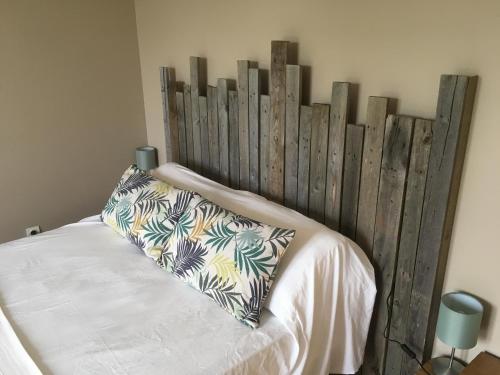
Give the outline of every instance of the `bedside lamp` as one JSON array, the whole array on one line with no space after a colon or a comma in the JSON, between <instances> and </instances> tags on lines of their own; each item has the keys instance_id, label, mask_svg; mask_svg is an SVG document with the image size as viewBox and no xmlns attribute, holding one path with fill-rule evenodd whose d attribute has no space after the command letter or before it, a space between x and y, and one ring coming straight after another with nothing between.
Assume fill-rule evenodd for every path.
<instances>
[{"instance_id":1,"label":"bedside lamp","mask_svg":"<svg viewBox=\"0 0 500 375\"><path fill-rule=\"evenodd\" d=\"M452 347L450 359L443 357L432 359L432 365L433 373L437 375L452 375L459 374L464 369L463 365L454 359L455 349L471 349L476 345L483 313L483 306L477 299L465 293L457 292L446 294L442 296L437 325L437 337L444 343Z\"/></svg>"},{"instance_id":2,"label":"bedside lamp","mask_svg":"<svg viewBox=\"0 0 500 375\"><path fill-rule=\"evenodd\" d=\"M157 148L150 146L144 146L136 148L136 164L139 169L146 172L157 167L158 166L157 157Z\"/></svg>"}]
</instances>

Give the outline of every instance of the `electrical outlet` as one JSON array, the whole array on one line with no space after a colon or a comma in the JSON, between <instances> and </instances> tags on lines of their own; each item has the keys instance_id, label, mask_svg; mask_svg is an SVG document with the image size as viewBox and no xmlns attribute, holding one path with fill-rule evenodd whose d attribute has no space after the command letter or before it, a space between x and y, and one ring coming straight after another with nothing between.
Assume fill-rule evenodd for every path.
<instances>
[{"instance_id":1,"label":"electrical outlet","mask_svg":"<svg viewBox=\"0 0 500 375\"><path fill-rule=\"evenodd\" d=\"M38 225L30 227L29 227L25 229L26 235L27 237L32 236L33 236L40 233L41 231L40 226Z\"/></svg>"}]
</instances>

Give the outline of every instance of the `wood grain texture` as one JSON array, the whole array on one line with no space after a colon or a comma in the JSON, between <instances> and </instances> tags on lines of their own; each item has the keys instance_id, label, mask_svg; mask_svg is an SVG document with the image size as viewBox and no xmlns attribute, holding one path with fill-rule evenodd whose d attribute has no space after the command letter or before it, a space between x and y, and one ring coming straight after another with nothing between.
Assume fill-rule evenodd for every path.
<instances>
[{"instance_id":1,"label":"wood grain texture","mask_svg":"<svg viewBox=\"0 0 500 375\"><path fill-rule=\"evenodd\" d=\"M270 135L270 147L268 186L270 199L280 203L283 202L284 192L284 150L286 115L286 63L288 51L288 42L284 41L272 41L271 46L270 98L271 102Z\"/></svg>"},{"instance_id":2,"label":"wood grain texture","mask_svg":"<svg viewBox=\"0 0 500 375\"><path fill-rule=\"evenodd\" d=\"M343 192L342 197L341 222L341 233L350 238L354 238L356 233L356 225L358 210L359 188L364 135L364 126L361 125L347 124L346 134L344 168L342 187Z\"/></svg>"},{"instance_id":3,"label":"wood grain texture","mask_svg":"<svg viewBox=\"0 0 500 375\"><path fill-rule=\"evenodd\" d=\"M267 95L261 95L260 98L260 177L260 194L267 197L269 193L268 185L269 167L269 148L270 142L269 138L270 134L270 97Z\"/></svg>"},{"instance_id":4,"label":"wood grain texture","mask_svg":"<svg viewBox=\"0 0 500 375\"><path fill-rule=\"evenodd\" d=\"M160 69L161 81L161 88L163 105L164 125L164 129L167 161L178 162L179 160L179 133L177 117L176 86L176 82L175 69L168 67L163 67Z\"/></svg>"},{"instance_id":5,"label":"wood grain texture","mask_svg":"<svg viewBox=\"0 0 500 375\"><path fill-rule=\"evenodd\" d=\"M339 230L342 200L342 189L345 140L346 127L348 119L347 115L349 107L349 83L345 82L333 82L332 86L331 107L328 140L329 145L328 156L325 209L325 221L326 225L335 230Z\"/></svg>"},{"instance_id":6,"label":"wood grain texture","mask_svg":"<svg viewBox=\"0 0 500 375\"><path fill-rule=\"evenodd\" d=\"M190 85L185 84L183 88L184 94L185 123L186 129L186 143L187 163L187 167L194 169L194 157L193 134L192 114L191 99L191 89Z\"/></svg>"},{"instance_id":7,"label":"wood grain texture","mask_svg":"<svg viewBox=\"0 0 500 375\"><path fill-rule=\"evenodd\" d=\"M229 167L229 112L228 89L228 84L226 79L218 79L217 84L217 93L218 115L219 132L220 164L220 180L222 184L229 185L229 178L230 174Z\"/></svg>"},{"instance_id":8,"label":"wood grain texture","mask_svg":"<svg viewBox=\"0 0 500 375\"><path fill-rule=\"evenodd\" d=\"M308 106L301 106L300 115L299 140L298 171L298 183L297 206L297 210L303 214L308 216L309 202L309 180L310 170L311 148L311 135L312 113L312 107Z\"/></svg>"},{"instance_id":9,"label":"wood grain texture","mask_svg":"<svg viewBox=\"0 0 500 375\"><path fill-rule=\"evenodd\" d=\"M389 102L388 98L378 97L369 97L366 122L362 168L360 186L360 192L358 210L358 216L356 236L356 242L371 259L372 253L376 210L379 185L379 180L382 155L382 148L384 140L384 132Z\"/></svg>"},{"instance_id":10,"label":"wood grain texture","mask_svg":"<svg viewBox=\"0 0 500 375\"><path fill-rule=\"evenodd\" d=\"M259 69L255 68L250 68L249 71L249 129L249 190L255 193L259 193L259 158L260 154L259 149L259 112L260 84Z\"/></svg>"},{"instance_id":11,"label":"wood grain texture","mask_svg":"<svg viewBox=\"0 0 500 375\"><path fill-rule=\"evenodd\" d=\"M367 345L363 371L363 375L384 374L387 342L384 337L384 328L390 317L390 311L387 311L386 300L391 291L395 274L399 241L400 228L413 130L414 118L390 115L387 120L383 149L383 156L380 177L380 185L378 193L373 252L373 263L375 270L377 286L377 294L372 323L372 336Z\"/></svg>"},{"instance_id":12,"label":"wood grain texture","mask_svg":"<svg viewBox=\"0 0 500 375\"><path fill-rule=\"evenodd\" d=\"M229 93L229 158L230 180L230 185L232 188L239 189L240 184L239 183L240 173L239 160L239 146L238 107L238 95L237 91L230 90Z\"/></svg>"},{"instance_id":13,"label":"wood grain texture","mask_svg":"<svg viewBox=\"0 0 500 375\"><path fill-rule=\"evenodd\" d=\"M249 78L248 74L249 64L249 60L238 60L237 64L238 76L237 86L238 96L239 130L239 146L240 168L240 189L245 190L249 190L249 90Z\"/></svg>"},{"instance_id":14,"label":"wood grain texture","mask_svg":"<svg viewBox=\"0 0 500 375\"><path fill-rule=\"evenodd\" d=\"M208 108L207 97L203 96L199 96L199 102L200 124L201 150L201 170L203 175L209 176L210 163L210 159L208 137Z\"/></svg>"},{"instance_id":15,"label":"wood grain texture","mask_svg":"<svg viewBox=\"0 0 500 375\"><path fill-rule=\"evenodd\" d=\"M209 175L211 179L218 181L219 179L220 162L219 139L218 114L217 93L217 88L212 86L208 86L207 91L208 122L208 136L209 158L210 163L209 168L210 172Z\"/></svg>"},{"instance_id":16,"label":"wood grain texture","mask_svg":"<svg viewBox=\"0 0 500 375\"><path fill-rule=\"evenodd\" d=\"M187 162L186 125L185 115L184 100L184 96L183 92L176 92L176 104L178 121L179 137L179 163L182 165L187 166Z\"/></svg>"},{"instance_id":17,"label":"wood grain texture","mask_svg":"<svg viewBox=\"0 0 500 375\"><path fill-rule=\"evenodd\" d=\"M325 200L328 145L329 112L330 106L325 104L313 104L312 122L311 143L310 183L309 186L309 216L323 224L325 217Z\"/></svg>"},{"instance_id":18,"label":"wood grain texture","mask_svg":"<svg viewBox=\"0 0 500 375\"><path fill-rule=\"evenodd\" d=\"M411 297L408 332L409 344L420 359L427 360L431 354L444 275L460 182L477 82L477 77L443 75L441 78L428 170L415 268L415 273ZM408 370L413 370L413 364L409 364Z\"/></svg>"},{"instance_id":19,"label":"wood grain texture","mask_svg":"<svg viewBox=\"0 0 500 375\"><path fill-rule=\"evenodd\" d=\"M286 65L286 112L285 121L286 125L285 138L285 159L284 182L284 205L295 210L297 206L297 192L298 160L299 126L301 98L301 67L297 65Z\"/></svg>"},{"instance_id":20,"label":"wood grain texture","mask_svg":"<svg viewBox=\"0 0 500 375\"><path fill-rule=\"evenodd\" d=\"M410 300L414 271L418 239L421 221L423 203L432 136L432 120L416 119L415 124L407 183L398 255L397 270L394 288L392 313L389 333L390 337L401 342L408 342L406 335L406 329L408 325L408 317L410 306ZM389 341L388 345L385 375L401 375L402 363L411 360L401 350L400 346Z\"/></svg>"},{"instance_id":21,"label":"wood grain texture","mask_svg":"<svg viewBox=\"0 0 500 375\"><path fill-rule=\"evenodd\" d=\"M192 122L193 134L193 156L194 160L193 167L194 171L200 172L202 165L202 145L200 121L200 110L199 105L200 87L201 65L201 59L198 57L190 57L190 73L191 95Z\"/></svg>"}]
</instances>

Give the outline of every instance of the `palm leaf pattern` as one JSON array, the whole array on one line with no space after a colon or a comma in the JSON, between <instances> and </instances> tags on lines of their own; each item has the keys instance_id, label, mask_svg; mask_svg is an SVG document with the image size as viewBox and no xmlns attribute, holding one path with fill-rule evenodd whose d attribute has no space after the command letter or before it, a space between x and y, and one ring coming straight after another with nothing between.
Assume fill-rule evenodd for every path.
<instances>
[{"instance_id":1,"label":"palm leaf pattern","mask_svg":"<svg viewBox=\"0 0 500 375\"><path fill-rule=\"evenodd\" d=\"M258 226L259 227L263 225L259 222L255 220L245 217L241 215L234 215L234 217L231 221L239 228L240 226L244 228L248 228L256 226Z\"/></svg>"},{"instance_id":2,"label":"palm leaf pattern","mask_svg":"<svg viewBox=\"0 0 500 375\"><path fill-rule=\"evenodd\" d=\"M163 220L160 220L158 216L153 216L150 221L149 219L146 223L142 228L144 232L143 236L145 240L150 241L153 247L166 244L172 234L173 230L169 228L165 225Z\"/></svg>"},{"instance_id":3,"label":"palm leaf pattern","mask_svg":"<svg viewBox=\"0 0 500 375\"><path fill-rule=\"evenodd\" d=\"M173 229L173 235L174 235L178 238L186 237L194 227L194 223L195 219L190 215L190 211L186 211L180 218L178 222L176 224Z\"/></svg>"},{"instance_id":4,"label":"palm leaf pattern","mask_svg":"<svg viewBox=\"0 0 500 375\"><path fill-rule=\"evenodd\" d=\"M132 204L130 200L126 198L124 198L116 204L115 215L116 222L119 229L120 230L126 233L132 225L133 221L133 215Z\"/></svg>"},{"instance_id":5,"label":"palm leaf pattern","mask_svg":"<svg viewBox=\"0 0 500 375\"><path fill-rule=\"evenodd\" d=\"M228 245L234 237L237 231L230 230L229 225L227 225L222 222L218 222L210 228L206 233L208 237L207 241L207 245L215 246L217 252L224 248L228 246Z\"/></svg>"},{"instance_id":6,"label":"palm leaf pattern","mask_svg":"<svg viewBox=\"0 0 500 375\"><path fill-rule=\"evenodd\" d=\"M135 167L130 175L126 178L120 180L113 194L119 197L125 195L132 193L135 191L142 189L149 185L154 179L153 177L145 174Z\"/></svg>"},{"instance_id":7,"label":"palm leaf pattern","mask_svg":"<svg viewBox=\"0 0 500 375\"><path fill-rule=\"evenodd\" d=\"M219 278L219 281L223 281L230 280L234 282L240 280L240 273L234 261L234 260L228 258L222 253L217 253L210 261L208 264L208 268L211 266L215 268L217 277Z\"/></svg>"},{"instance_id":8,"label":"palm leaf pattern","mask_svg":"<svg viewBox=\"0 0 500 375\"><path fill-rule=\"evenodd\" d=\"M177 223L188 207L190 202L194 196L194 193L189 191L182 191L177 195L175 203L167 209L167 216L169 221L174 225Z\"/></svg>"},{"instance_id":9,"label":"palm leaf pattern","mask_svg":"<svg viewBox=\"0 0 500 375\"><path fill-rule=\"evenodd\" d=\"M172 267L173 273L179 277L184 278L188 277L190 272L199 271L204 266L205 262L204 256L207 256L207 249L200 244L186 239L179 240L177 247L177 252Z\"/></svg>"},{"instance_id":10,"label":"palm leaf pattern","mask_svg":"<svg viewBox=\"0 0 500 375\"><path fill-rule=\"evenodd\" d=\"M269 285L263 277L259 279L254 279L250 286L250 297L246 300L243 296L243 306L242 319L250 321L256 323L258 323L263 304L267 296L269 289Z\"/></svg>"},{"instance_id":11,"label":"palm leaf pattern","mask_svg":"<svg viewBox=\"0 0 500 375\"><path fill-rule=\"evenodd\" d=\"M113 194L107 202L103 210L103 213L107 215L111 215L116 208L117 205L119 201L119 199L114 195Z\"/></svg>"},{"instance_id":12,"label":"palm leaf pattern","mask_svg":"<svg viewBox=\"0 0 500 375\"><path fill-rule=\"evenodd\" d=\"M294 236L295 232L294 230L288 229L278 228L274 228L274 229L269 237L266 241L269 242L275 257L278 255L278 248L282 249L286 248L289 243Z\"/></svg>"},{"instance_id":13,"label":"palm leaf pattern","mask_svg":"<svg viewBox=\"0 0 500 375\"><path fill-rule=\"evenodd\" d=\"M241 293L235 291L236 284L229 283L229 280L224 281L220 281L216 274L211 279L208 272L204 276L200 273L198 281L198 289L203 293L211 298L218 303L224 308L229 311L235 310L236 305L241 307Z\"/></svg>"},{"instance_id":14,"label":"palm leaf pattern","mask_svg":"<svg viewBox=\"0 0 500 375\"><path fill-rule=\"evenodd\" d=\"M150 214L159 212L163 210L167 210L167 206L169 203L169 201L165 195L160 192L153 190L141 190L135 199L134 205L135 205L142 215Z\"/></svg>"},{"instance_id":15,"label":"palm leaf pattern","mask_svg":"<svg viewBox=\"0 0 500 375\"><path fill-rule=\"evenodd\" d=\"M267 263L274 258L271 254L266 256L264 246L261 240L259 243L249 247L248 244L242 243L238 243L235 248L234 257L236 263L241 272L245 271L248 277L251 271L257 278L262 274L270 275L268 268L274 267L274 263Z\"/></svg>"}]
</instances>

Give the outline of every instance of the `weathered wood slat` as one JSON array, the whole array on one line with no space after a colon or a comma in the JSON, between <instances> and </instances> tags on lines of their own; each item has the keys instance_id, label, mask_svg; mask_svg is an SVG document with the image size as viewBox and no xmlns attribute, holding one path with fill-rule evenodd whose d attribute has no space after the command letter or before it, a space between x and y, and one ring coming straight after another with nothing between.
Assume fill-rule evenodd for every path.
<instances>
[{"instance_id":1,"label":"weathered wood slat","mask_svg":"<svg viewBox=\"0 0 500 375\"><path fill-rule=\"evenodd\" d=\"M390 329L390 337L401 342L407 342L406 331L410 306L410 300L417 248L422 212L426 178L432 138L432 120L417 119L415 123L405 199L398 256L398 263L394 290ZM388 345L385 375L400 375L403 362L410 360L396 343L389 342Z\"/></svg>"},{"instance_id":2,"label":"weathered wood slat","mask_svg":"<svg viewBox=\"0 0 500 375\"><path fill-rule=\"evenodd\" d=\"M218 113L219 135L220 163L220 180L222 184L229 185L229 178L230 174L229 167L229 126L228 113L229 109L227 80L223 79L218 79L217 84Z\"/></svg>"},{"instance_id":3,"label":"weathered wood slat","mask_svg":"<svg viewBox=\"0 0 500 375\"><path fill-rule=\"evenodd\" d=\"M193 168L197 172L201 171L202 163L202 145L200 121L200 110L199 105L200 87L201 65L201 59L198 57L190 57L190 72L191 94L192 123L193 133L193 155L194 159Z\"/></svg>"},{"instance_id":4,"label":"weathered wood slat","mask_svg":"<svg viewBox=\"0 0 500 375\"><path fill-rule=\"evenodd\" d=\"M309 216L323 224L325 217L325 191L327 164L329 114L330 106L326 104L314 104L312 114L311 150L310 178L309 193Z\"/></svg>"},{"instance_id":5,"label":"weathered wood slat","mask_svg":"<svg viewBox=\"0 0 500 375\"><path fill-rule=\"evenodd\" d=\"M285 153L284 198L285 206L295 209L297 205L297 188L298 184L297 180L298 170L298 154L299 132L300 109L301 101L301 67L298 65L286 65L286 112Z\"/></svg>"},{"instance_id":6,"label":"weathered wood slat","mask_svg":"<svg viewBox=\"0 0 500 375\"><path fill-rule=\"evenodd\" d=\"M260 96L259 92L260 84L259 69L255 68L249 68L249 77L249 190L255 193L259 193L259 113L259 100Z\"/></svg>"},{"instance_id":7,"label":"weathered wood slat","mask_svg":"<svg viewBox=\"0 0 500 375\"><path fill-rule=\"evenodd\" d=\"M360 186L360 192L358 208L358 215L356 237L356 241L370 258L372 254L374 232L380 171L382 156L382 149L384 138L384 132L389 102L388 98L378 97L369 97L366 122L362 168Z\"/></svg>"},{"instance_id":8,"label":"weathered wood slat","mask_svg":"<svg viewBox=\"0 0 500 375\"><path fill-rule=\"evenodd\" d=\"M269 193L268 186L269 157L269 146L270 142L269 138L270 132L270 97L267 95L261 95L260 98L260 177L260 194L267 197Z\"/></svg>"},{"instance_id":9,"label":"weathered wood slat","mask_svg":"<svg viewBox=\"0 0 500 375\"><path fill-rule=\"evenodd\" d=\"M179 137L179 163L182 165L187 166L187 162L186 129L186 125L184 103L184 96L183 92L176 92L176 106L178 119Z\"/></svg>"},{"instance_id":10,"label":"weathered wood slat","mask_svg":"<svg viewBox=\"0 0 500 375\"><path fill-rule=\"evenodd\" d=\"M209 176L216 181L219 180L220 159L219 146L219 136L217 102L217 91L216 87L208 86L207 91L208 120L208 145L209 149L210 171Z\"/></svg>"},{"instance_id":11,"label":"weathered wood slat","mask_svg":"<svg viewBox=\"0 0 500 375\"><path fill-rule=\"evenodd\" d=\"M240 173L240 188L243 190L249 190L249 90L249 78L248 74L249 64L249 60L238 60L237 64L238 76L237 88L238 92L239 134Z\"/></svg>"},{"instance_id":12,"label":"weathered wood slat","mask_svg":"<svg viewBox=\"0 0 500 375\"><path fill-rule=\"evenodd\" d=\"M433 136L427 176L414 279L408 320L411 324L408 328L407 336L410 347L416 352L418 357L427 360L430 356L434 339L435 328L451 235L470 123L477 82L477 77L443 75L441 78L436 115L436 121L433 127Z\"/></svg>"},{"instance_id":13,"label":"weathered wood slat","mask_svg":"<svg viewBox=\"0 0 500 375\"><path fill-rule=\"evenodd\" d=\"M193 133L192 115L191 98L191 89L190 85L185 84L183 90L184 88L184 102L185 114L186 136L187 165L190 168L194 169L194 156Z\"/></svg>"},{"instance_id":14,"label":"weathered wood slat","mask_svg":"<svg viewBox=\"0 0 500 375\"><path fill-rule=\"evenodd\" d=\"M358 210L359 188L363 147L364 126L358 125L348 124L346 131L345 153L344 164L344 169L342 186L343 188L341 218L341 233L350 238L354 238L356 231L356 225Z\"/></svg>"},{"instance_id":15,"label":"weathered wood slat","mask_svg":"<svg viewBox=\"0 0 500 375\"><path fill-rule=\"evenodd\" d=\"M239 141L238 112L238 95L237 91L230 90L229 93L229 158L230 180L230 185L232 188L239 189L240 184L239 183L240 173L239 160Z\"/></svg>"},{"instance_id":16,"label":"weathered wood slat","mask_svg":"<svg viewBox=\"0 0 500 375\"><path fill-rule=\"evenodd\" d=\"M201 164L202 170L202 174L208 176L209 174L210 163L209 154L208 133L208 108L207 97L203 96L199 96L199 102L200 124L201 150L202 163Z\"/></svg>"},{"instance_id":17,"label":"weathered wood slat","mask_svg":"<svg viewBox=\"0 0 500 375\"><path fill-rule=\"evenodd\" d=\"M327 175L326 188L325 213L325 224L335 230L339 229L340 222L342 189L345 140L346 126L347 126L349 105L349 83L345 82L333 82L332 87L331 106L329 130L329 142Z\"/></svg>"},{"instance_id":18,"label":"weathered wood slat","mask_svg":"<svg viewBox=\"0 0 500 375\"><path fill-rule=\"evenodd\" d=\"M272 41L271 46L270 92L271 104L270 137L269 177L268 179L269 197L277 202L283 202L284 176L284 152L285 130L286 113L285 109L286 101L286 63L288 51L288 42L284 41Z\"/></svg>"},{"instance_id":19,"label":"weathered wood slat","mask_svg":"<svg viewBox=\"0 0 500 375\"><path fill-rule=\"evenodd\" d=\"M297 206L297 210L303 214L308 216L309 200L309 179L311 150L311 134L312 112L312 107L308 106L301 106L300 114L298 163L298 183Z\"/></svg>"},{"instance_id":20,"label":"weathered wood slat","mask_svg":"<svg viewBox=\"0 0 500 375\"><path fill-rule=\"evenodd\" d=\"M387 121L383 149L383 153L377 204L373 251L373 262L377 279L377 297L372 319L373 333L372 339L367 346L363 374L384 374L387 343L384 337L384 329L391 312L387 311L386 300L391 291L395 274L395 267L397 263L397 254L403 205L414 121L414 118L389 115Z\"/></svg>"},{"instance_id":21,"label":"weathered wood slat","mask_svg":"<svg viewBox=\"0 0 500 375\"><path fill-rule=\"evenodd\" d=\"M163 104L164 123L164 127L167 161L177 162L179 159L179 132L177 119L176 86L176 80L175 71L173 68L165 67L160 68L161 82L161 88Z\"/></svg>"}]
</instances>

